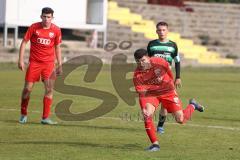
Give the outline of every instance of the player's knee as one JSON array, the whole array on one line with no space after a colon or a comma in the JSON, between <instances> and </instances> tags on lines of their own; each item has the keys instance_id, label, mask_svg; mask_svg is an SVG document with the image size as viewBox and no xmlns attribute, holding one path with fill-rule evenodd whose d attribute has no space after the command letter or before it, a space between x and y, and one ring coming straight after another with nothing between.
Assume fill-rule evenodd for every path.
<instances>
[{"instance_id":1,"label":"player's knee","mask_svg":"<svg viewBox=\"0 0 240 160\"><path fill-rule=\"evenodd\" d=\"M148 111L147 111L145 115L146 115L146 117L150 118L152 115L152 113Z\"/></svg>"},{"instance_id":2,"label":"player's knee","mask_svg":"<svg viewBox=\"0 0 240 160\"><path fill-rule=\"evenodd\" d=\"M152 104L148 103L146 105L146 113L148 116L152 116L155 110L155 108Z\"/></svg>"},{"instance_id":3,"label":"player's knee","mask_svg":"<svg viewBox=\"0 0 240 160\"><path fill-rule=\"evenodd\" d=\"M152 113L147 110L143 110L143 115L145 119L147 119L151 118L152 114Z\"/></svg>"},{"instance_id":4,"label":"player's knee","mask_svg":"<svg viewBox=\"0 0 240 160\"><path fill-rule=\"evenodd\" d=\"M32 91L33 90L33 86L25 86L23 90L23 92L27 93Z\"/></svg>"},{"instance_id":5,"label":"player's knee","mask_svg":"<svg viewBox=\"0 0 240 160\"><path fill-rule=\"evenodd\" d=\"M142 112L144 120L145 126L146 128L146 124L150 121L151 121L151 116L149 114L146 110L143 110Z\"/></svg>"},{"instance_id":6,"label":"player's knee","mask_svg":"<svg viewBox=\"0 0 240 160\"><path fill-rule=\"evenodd\" d=\"M161 110L159 114L162 116L167 116L167 112L163 110Z\"/></svg>"},{"instance_id":7,"label":"player's knee","mask_svg":"<svg viewBox=\"0 0 240 160\"><path fill-rule=\"evenodd\" d=\"M163 106L161 106L160 113L161 115L166 116L168 112L167 111Z\"/></svg>"}]
</instances>

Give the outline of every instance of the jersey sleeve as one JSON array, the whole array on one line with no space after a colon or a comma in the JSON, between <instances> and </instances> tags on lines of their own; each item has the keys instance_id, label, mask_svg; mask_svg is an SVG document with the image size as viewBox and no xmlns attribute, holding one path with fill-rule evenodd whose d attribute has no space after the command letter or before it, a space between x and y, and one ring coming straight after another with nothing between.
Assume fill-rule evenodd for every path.
<instances>
[{"instance_id":1,"label":"jersey sleeve","mask_svg":"<svg viewBox=\"0 0 240 160\"><path fill-rule=\"evenodd\" d=\"M175 70L176 74L175 78L178 79L180 78L180 57L178 52L178 48L176 43L174 43L175 53L174 52L175 56L174 58L175 66Z\"/></svg>"},{"instance_id":2,"label":"jersey sleeve","mask_svg":"<svg viewBox=\"0 0 240 160\"><path fill-rule=\"evenodd\" d=\"M141 83L141 79L137 76L137 73L135 73L133 79L134 86L137 93L139 93L139 95L144 95L145 94L147 90L145 85Z\"/></svg>"},{"instance_id":3,"label":"jersey sleeve","mask_svg":"<svg viewBox=\"0 0 240 160\"><path fill-rule=\"evenodd\" d=\"M34 25L31 25L28 29L24 36L24 38L22 38L26 41L29 41L31 38L34 32Z\"/></svg>"},{"instance_id":4,"label":"jersey sleeve","mask_svg":"<svg viewBox=\"0 0 240 160\"><path fill-rule=\"evenodd\" d=\"M174 79L173 74L170 68L171 67L168 67L167 72L168 76L172 79Z\"/></svg>"},{"instance_id":5,"label":"jersey sleeve","mask_svg":"<svg viewBox=\"0 0 240 160\"><path fill-rule=\"evenodd\" d=\"M173 80L174 78L173 79L173 74L170 66L168 62L164 61L165 62L164 65L165 69L166 67L166 72L171 79Z\"/></svg>"},{"instance_id":6,"label":"jersey sleeve","mask_svg":"<svg viewBox=\"0 0 240 160\"><path fill-rule=\"evenodd\" d=\"M57 28L57 31L55 39L55 45L57 45L61 43L62 41L62 35L60 27L58 30Z\"/></svg>"},{"instance_id":7,"label":"jersey sleeve","mask_svg":"<svg viewBox=\"0 0 240 160\"><path fill-rule=\"evenodd\" d=\"M152 55L151 48L150 50L151 42L149 42L147 48L148 56L151 57Z\"/></svg>"},{"instance_id":8,"label":"jersey sleeve","mask_svg":"<svg viewBox=\"0 0 240 160\"><path fill-rule=\"evenodd\" d=\"M175 63L181 62L180 61L180 57L178 52L178 48L176 43L174 43L175 52L174 55L175 55L174 58Z\"/></svg>"},{"instance_id":9,"label":"jersey sleeve","mask_svg":"<svg viewBox=\"0 0 240 160\"><path fill-rule=\"evenodd\" d=\"M138 78L136 76L135 78L134 76L133 81L135 88L135 90L139 93L145 91L145 89L141 83L140 82Z\"/></svg>"}]
</instances>

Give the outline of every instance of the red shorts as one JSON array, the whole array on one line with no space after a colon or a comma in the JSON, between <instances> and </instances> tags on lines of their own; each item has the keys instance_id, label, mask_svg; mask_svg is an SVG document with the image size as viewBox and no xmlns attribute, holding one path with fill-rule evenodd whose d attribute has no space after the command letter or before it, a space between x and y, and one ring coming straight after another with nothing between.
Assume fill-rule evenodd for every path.
<instances>
[{"instance_id":1,"label":"red shorts","mask_svg":"<svg viewBox=\"0 0 240 160\"><path fill-rule=\"evenodd\" d=\"M161 102L162 104L162 106L170 113L176 112L177 111L182 110L182 103L177 94L175 91L174 91L169 94L167 94L159 96L151 96L143 97L139 97L139 101L141 108L142 109L146 108L146 104L149 103L153 105L156 109L158 107Z\"/></svg>"},{"instance_id":2,"label":"red shorts","mask_svg":"<svg viewBox=\"0 0 240 160\"><path fill-rule=\"evenodd\" d=\"M51 62L52 63L42 63L34 62L30 62L30 63L27 70L25 78L26 81L31 82L35 82L40 80L40 76L41 78L41 80L46 80L51 79L55 80L56 78L55 71L54 67L55 69L55 64Z\"/></svg>"}]
</instances>

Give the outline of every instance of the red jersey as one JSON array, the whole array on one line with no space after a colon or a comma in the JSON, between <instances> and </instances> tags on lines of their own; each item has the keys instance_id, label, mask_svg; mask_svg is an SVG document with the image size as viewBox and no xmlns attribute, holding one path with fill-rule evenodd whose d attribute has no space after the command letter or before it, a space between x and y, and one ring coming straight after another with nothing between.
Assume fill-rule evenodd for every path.
<instances>
[{"instance_id":1,"label":"red jersey","mask_svg":"<svg viewBox=\"0 0 240 160\"><path fill-rule=\"evenodd\" d=\"M62 40L61 31L59 27L53 24L52 23L49 29L44 29L40 21L36 23L32 24L28 29L24 37L25 42L30 40L31 44L30 49L30 56L29 60L31 61L42 62L54 62L55 60L55 45L56 45L60 44Z\"/></svg>"},{"instance_id":2,"label":"red jersey","mask_svg":"<svg viewBox=\"0 0 240 160\"><path fill-rule=\"evenodd\" d=\"M151 59L150 57L151 68L147 70L142 70L139 68L135 69L133 81L135 86L136 91L138 92L140 96L157 96L165 94L170 93L175 90L174 85L173 76L168 62L162 58L158 57L152 57Z\"/></svg>"}]
</instances>

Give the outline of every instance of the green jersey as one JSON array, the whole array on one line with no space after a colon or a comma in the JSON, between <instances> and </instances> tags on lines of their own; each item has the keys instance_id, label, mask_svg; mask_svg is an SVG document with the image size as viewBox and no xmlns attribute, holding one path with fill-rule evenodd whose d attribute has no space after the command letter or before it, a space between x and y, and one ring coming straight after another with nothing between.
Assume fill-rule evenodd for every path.
<instances>
[{"instance_id":1,"label":"green jersey","mask_svg":"<svg viewBox=\"0 0 240 160\"><path fill-rule=\"evenodd\" d=\"M172 65L172 61L176 62L175 63L176 77L174 78L180 78L180 57L178 53L178 48L175 42L169 40L165 42L160 42L159 39L155 39L157 40L150 41L147 48L148 54L149 57L153 57L152 56L164 58L170 65Z\"/></svg>"},{"instance_id":2,"label":"green jersey","mask_svg":"<svg viewBox=\"0 0 240 160\"><path fill-rule=\"evenodd\" d=\"M150 57L155 56L155 57L159 57L163 58L168 61L171 66L173 59L176 63L180 62L180 58L178 52L178 48L175 42L169 40L166 42L160 42L159 39L155 39L157 40L150 41L147 48L148 52L148 54Z\"/></svg>"}]
</instances>

